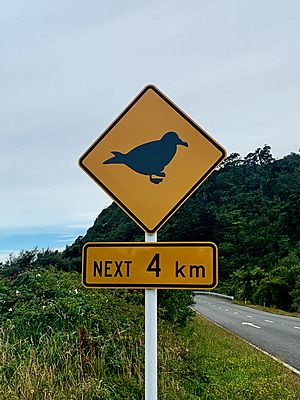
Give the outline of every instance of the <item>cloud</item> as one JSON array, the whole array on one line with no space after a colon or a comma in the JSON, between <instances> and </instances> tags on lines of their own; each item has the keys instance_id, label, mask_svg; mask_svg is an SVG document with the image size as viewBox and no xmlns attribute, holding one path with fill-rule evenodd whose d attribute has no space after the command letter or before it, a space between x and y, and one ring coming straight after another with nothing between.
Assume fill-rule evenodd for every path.
<instances>
[{"instance_id":1,"label":"cloud","mask_svg":"<svg viewBox=\"0 0 300 400\"><path fill-rule=\"evenodd\" d=\"M265 144L271 144L275 157L281 157L299 148L298 131L300 116L298 111L300 55L297 50L300 44L299 5L292 1L280 2L255 0L250 3L235 1L201 1L107 2L90 1L89 6L79 1L42 2L17 0L3 3L0 19L1 75L0 140L0 231L9 230L16 234L20 231L46 229L59 226L61 232L70 227L82 231L90 226L102 209L111 203L110 198L78 168L77 161L82 154L147 83L155 83L188 114L231 152L238 152L244 155Z\"/></svg>"}]
</instances>

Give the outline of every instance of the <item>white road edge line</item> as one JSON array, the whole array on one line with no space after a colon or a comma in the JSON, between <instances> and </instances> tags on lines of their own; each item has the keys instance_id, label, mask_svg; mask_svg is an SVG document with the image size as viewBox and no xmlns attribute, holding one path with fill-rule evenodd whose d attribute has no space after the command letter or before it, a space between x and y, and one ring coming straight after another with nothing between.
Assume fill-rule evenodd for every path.
<instances>
[{"instance_id":1,"label":"white road edge line","mask_svg":"<svg viewBox=\"0 0 300 400\"><path fill-rule=\"evenodd\" d=\"M262 353L268 356L274 360L281 364L290 370L294 373L300 376L300 371L276 357L264 350L251 343L245 339L239 336L228 329L211 320L193 308L191 306L191 309L202 317L224 330L243 341Z\"/></svg>"}]
</instances>

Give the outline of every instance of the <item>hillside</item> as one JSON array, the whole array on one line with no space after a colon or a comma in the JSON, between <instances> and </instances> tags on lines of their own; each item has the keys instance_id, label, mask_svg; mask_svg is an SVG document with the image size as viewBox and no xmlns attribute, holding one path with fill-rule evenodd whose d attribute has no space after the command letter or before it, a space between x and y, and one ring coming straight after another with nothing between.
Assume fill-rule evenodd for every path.
<instances>
[{"instance_id":1,"label":"hillside","mask_svg":"<svg viewBox=\"0 0 300 400\"><path fill-rule=\"evenodd\" d=\"M219 248L219 291L235 296L238 300L247 301L267 307L272 306L289 311L300 311L300 154L292 153L276 161L272 156L270 147L266 145L242 158L236 153L230 155L227 159L169 220L158 233L158 241L211 241L216 243ZM95 221L93 226L87 230L86 235L78 237L71 246L67 246L64 252L46 250L42 251L21 252L20 256L6 262L1 271L2 276L13 276L22 271L31 267L52 265L67 271L74 270L81 272L81 252L83 244L89 241L144 241L144 232L114 203L102 211ZM160 293L160 298L171 296L170 291Z\"/></svg>"},{"instance_id":2,"label":"hillside","mask_svg":"<svg viewBox=\"0 0 300 400\"><path fill-rule=\"evenodd\" d=\"M144 390L144 291L114 290L86 290L81 283L81 248L86 241L132 241L143 240L145 234L114 204L103 210L85 236L79 238L63 252L47 250L22 251L0 267L0 387L0 400L54 399L142 399ZM234 153L227 160L159 231L159 241L215 241L220 251L220 284L218 289L241 299L268 306L273 305L287 310L300 311L299 179L300 155L294 153L275 161L267 145L242 159ZM159 398L167 400L200 398L241 400L245 399L274 400L286 398L299 400L299 378L281 365L204 319L194 316L189 306L193 300L191 291L159 290L158 324Z\"/></svg>"},{"instance_id":3,"label":"hillside","mask_svg":"<svg viewBox=\"0 0 300 400\"><path fill-rule=\"evenodd\" d=\"M159 241L213 241L219 246L219 269L220 289L242 300L248 300L262 305L275 306L295 311L300 309L300 247L299 243L300 233L300 154L292 153L281 159L275 160L272 155L270 147L266 145L242 159L237 153L231 154L223 164L193 195L171 218L158 233ZM81 248L87 241L144 241L144 234L118 206L113 204L101 212L85 236L79 238L64 251L63 257L72 262L72 267L80 271L81 265Z\"/></svg>"}]
</instances>

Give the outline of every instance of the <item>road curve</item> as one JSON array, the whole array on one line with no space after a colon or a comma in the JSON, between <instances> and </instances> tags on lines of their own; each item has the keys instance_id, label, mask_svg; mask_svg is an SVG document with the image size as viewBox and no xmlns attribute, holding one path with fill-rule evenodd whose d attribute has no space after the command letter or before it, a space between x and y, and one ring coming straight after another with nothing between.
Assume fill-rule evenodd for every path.
<instances>
[{"instance_id":1,"label":"road curve","mask_svg":"<svg viewBox=\"0 0 300 400\"><path fill-rule=\"evenodd\" d=\"M300 371L300 318L278 315L235 304L230 301L224 299L211 296L199 294L195 296L195 305L192 307L199 313L214 322L229 330L263 350L267 352Z\"/></svg>"}]
</instances>

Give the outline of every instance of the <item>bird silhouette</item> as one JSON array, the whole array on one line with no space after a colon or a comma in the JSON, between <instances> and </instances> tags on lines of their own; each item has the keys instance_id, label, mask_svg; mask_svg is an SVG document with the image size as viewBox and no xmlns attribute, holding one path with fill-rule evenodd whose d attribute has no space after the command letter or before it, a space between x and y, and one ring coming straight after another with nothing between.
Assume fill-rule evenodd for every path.
<instances>
[{"instance_id":1,"label":"bird silhouette","mask_svg":"<svg viewBox=\"0 0 300 400\"><path fill-rule=\"evenodd\" d=\"M136 172L144 175L148 175L151 183L160 184L165 176L164 169L172 160L176 153L178 145L188 147L188 143L181 140L176 132L169 131L159 140L148 142L140 145L134 148L127 153L124 154L117 151L110 151L114 156L111 158L104 161L103 164L124 164ZM153 178L153 175L158 177L160 178Z\"/></svg>"}]
</instances>

